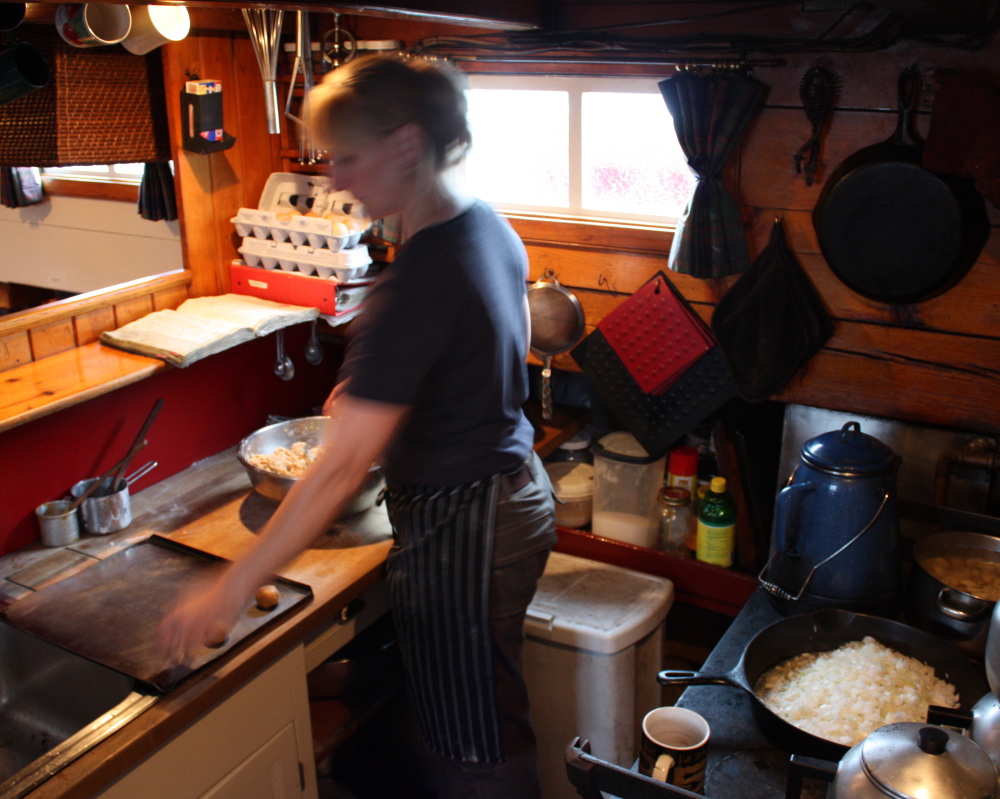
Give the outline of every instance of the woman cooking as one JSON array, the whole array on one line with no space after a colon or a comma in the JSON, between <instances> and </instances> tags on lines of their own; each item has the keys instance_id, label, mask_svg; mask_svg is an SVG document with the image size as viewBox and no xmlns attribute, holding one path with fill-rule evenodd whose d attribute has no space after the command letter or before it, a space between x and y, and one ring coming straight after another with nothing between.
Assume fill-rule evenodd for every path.
<instances>
[{"instance_id":1,"label":"woman cooking","mask_svg":"<svg viewBox=\"0 0 1000 799\"><path fill-rule=\"evenodd\" d=\"M347 350L336 388L327 401L326 451L289 493L252 547L215 580L183 601L161 625L161 642L174 660L190 657L221 623L229 625L271 575L325 531L376 460L384 466L394 541L385 569L413 707L425 742L434 790L441 797L538 797L540 788L525 685L520 669L524 615L555 539L552 492L532 445L534 431L520 409L527 396L526 358L529 338L526 295L527 261L523 246L508 225L487 204L462 194L453 177L471 141L461 74L440 62L392 56L360 58L331 73L310 95L313 135L331 154L335 188L352 191L372 219L398 213L404 242L395 260L377 279Z\"/></svg>"}]
</instances>

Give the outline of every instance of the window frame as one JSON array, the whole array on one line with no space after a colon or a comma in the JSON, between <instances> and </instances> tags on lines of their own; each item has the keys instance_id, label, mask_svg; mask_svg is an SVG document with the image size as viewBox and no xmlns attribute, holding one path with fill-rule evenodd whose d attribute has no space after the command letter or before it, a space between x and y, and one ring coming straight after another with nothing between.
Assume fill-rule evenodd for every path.
<instances>
[{"instance_id":1,"label":"window frame","mask_svg":"<svg viewBox=\"0 0 1000 799\"><path fill-rule=\"evenodd\" d=\"M42 169L41 174L41 183L47 195L54 196L65 196L138 203L141 178L125 177L112 173L106 174L81 172L76 174L48 174Z\"/></svg>"},{"instance_id":2,"label":"window frame","mask_svg":"<svg viewBox=\"0 0 1000 799\"><path fill-rule=\"evenodd\" d=\"M608 92L613 83L625 88L625 93L659 94L656 82L664 79L673 73L672 69L665 74L629 74L588 71L540 75L535 71L481 70L472 68L466 70L470 89L488 88L487 84L498 84L492 88L535 90L546 90L547 83L552 91L569 90L569 112L570 208L565 211L516 203L502 202L493 203L498 211L508 217L557 222L569 222L600 227L614 226L631 231L642 230L672 233L676 230L679 218L637 214L624 214L620 216L607 216L601 211L588 212L582 209L581 165L582 161L582 94L589 91ZM581 205L579 209L572 207L574 201Z\"/></svg>"}]
</instances>

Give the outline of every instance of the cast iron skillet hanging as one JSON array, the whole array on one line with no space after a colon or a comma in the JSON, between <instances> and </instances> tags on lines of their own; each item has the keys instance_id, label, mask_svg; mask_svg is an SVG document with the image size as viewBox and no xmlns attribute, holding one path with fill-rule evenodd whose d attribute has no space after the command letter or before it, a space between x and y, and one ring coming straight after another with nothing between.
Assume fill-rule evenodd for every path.
<instances>
[{"instance_id":1,"label":"cast iron skillet hanging","mask_svg":"<svg viewBox=\"0 0 1000 799\"><path fill-rule=\"evenodd\" d=\"M928 299L950 288L964 276L978 257L990 232L984 201L969 180L930 172L921 166L923 142L913 129L911 119L918 93L919 77L911 67L899 77L899 119L897 129L888 140L862 149L849 157L830 175L813 211L813 220L822 252L834 273L850 288L869 299L896 304L913 303Z\"/></svg>"},{"instance_id":2,"label":"cast iron skillet hanging","mask_svg":"<svg viewBox=\"0 0 1000 799\"><path fill-rule=\"evenodd\" d=\"M782 619L761 630L747 644L737 665L727 674L712 674L688 671L666 670L658 673L658 682L663 685L717 685L742 689L749 696L753 714L763 734L774 745L788 752L837 761L850 747L811 734L789 723L765 706L755 690L760 677L773 666L800 654L827 652L870 635L877 641L901 654L917 659L933 668L936 676L955 686L961 709L970 710L990 688L976 667L953 645L935 636L894 620L832 608Z\"/></svg>"}]
</instances>

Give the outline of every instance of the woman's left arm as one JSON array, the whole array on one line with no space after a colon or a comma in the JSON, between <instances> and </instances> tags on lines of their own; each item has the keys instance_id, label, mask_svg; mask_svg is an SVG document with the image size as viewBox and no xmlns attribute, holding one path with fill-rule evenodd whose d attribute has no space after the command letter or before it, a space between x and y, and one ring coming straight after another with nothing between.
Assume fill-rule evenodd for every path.
<instances>
[{"instance_id":1,"label":"woman's left arm","mask_svg":"<svg viewBox=\"0 0 1000 799\"><path fill-rule=\"evenodd\" d=\"M295 484L248 551L210 582L197 587L173 609L160 625L158 635L161 652L172 662L185 662L208 640L217 636L221 624L228 629L259 586L269 581L274 573L312 543L332 522L336 515L362 484L371 466L392 439L408 411L408 407L360 399L343 392L328 405L329 420L323 437L327 445L323 454Z\"/></svg>"}]
</instances>

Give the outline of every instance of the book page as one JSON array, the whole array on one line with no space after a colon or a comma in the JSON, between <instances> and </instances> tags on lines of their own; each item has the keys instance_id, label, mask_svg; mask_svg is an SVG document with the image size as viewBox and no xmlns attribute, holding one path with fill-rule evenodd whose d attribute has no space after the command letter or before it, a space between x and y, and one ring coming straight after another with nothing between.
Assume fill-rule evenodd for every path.
<instances>
[{"instance_id":1,"label":"book page","mask_svg":"<svg viewBox=\"0 0 1000 799\"><path fill-rule=\"evenodd\" d=\"M248 327L230 321L170 310L164 310L151 313L116 330L102 332L100 341L130 351L162 358L177 365L183 365L255 337Z\"/></svg>"},{"instance_id":2,"label":"book page","mask_svg":"<svg viewBox=\"0 0 1000 799\"><path fill-rule=\"evenodd\" d=\"M224 295L200 297L186 300L178 307L177 312L228 321L249 328L258 336L263 336L277 329L318 317L318 308L279 303L247 295L225 294Z\"/></svg>"}]
</instances>

